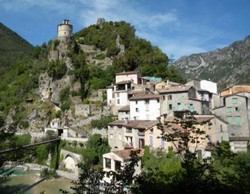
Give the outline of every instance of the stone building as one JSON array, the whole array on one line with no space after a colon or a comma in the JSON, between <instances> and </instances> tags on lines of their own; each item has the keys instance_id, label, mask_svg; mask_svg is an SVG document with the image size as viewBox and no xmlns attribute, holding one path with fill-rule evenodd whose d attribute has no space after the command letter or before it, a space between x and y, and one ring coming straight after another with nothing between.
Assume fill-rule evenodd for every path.
<instances>
[{"instance_id":1,"label":"stone building","mask_svg":"<svg viewBox=\"0 0 250 194\"><path fill-rule=\"evenodd\" d=\"M236 151L246 151L248 146L250 142L250 94L247 89L250 87L240 87L234 86L231 88L229 88L221 92L221 106L217 107L213 109L214 114L219 116L226 121L227 121L228 125L228 129L229 141L233 150Z\"/></svg>"},{"instance_id":2,"label":"stone building","mask_svg":"<svg viewBox=\"0 0 250 194\"><path fill-rule=\"evenodd\" d=\"M57 30L57 35L59 40L65 41L70 39L72 35L73 30L73 26L69 23L69 20L65 19L64 18L63 23L59 24L58 23Z\"/></svg>"}]
</instances>

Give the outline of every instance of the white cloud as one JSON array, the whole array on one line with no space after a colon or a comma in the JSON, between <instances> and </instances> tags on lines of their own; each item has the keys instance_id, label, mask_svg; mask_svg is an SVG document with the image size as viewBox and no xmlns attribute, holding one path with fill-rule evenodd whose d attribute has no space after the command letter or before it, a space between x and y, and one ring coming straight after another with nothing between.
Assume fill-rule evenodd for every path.
<instances>
[{"instance_id":1,"label":"white cloud","mask_svg":"<svg viewBox=\"0 0 250 194\"><path fill-rule=\"evenodd\" d=\"M150 10L146 10L145 6L142 5L143 1L113 0L8 0L10 1L0 0L1 8L9 12L18 12L27 14L31 14L29 10L36 10L39 15L42 11L50 16L46 18L52 18L52 19L60 17L70 17L71 21L73 20L73 25L77 28L78 25L80 29L96 23L97 19L101 17L106 19L108 21L119 21L123 20L128 22L135 27L138 36L146 39L163 50L167 55L174 54L176 59L183 55L187 55L199 52L205 52L205 50L200 47L206 43L218 36L219 31L208 26L206 24L196 23L189 21L182 17L177 7L160 12Z\"/></svg>"}]
</instances>

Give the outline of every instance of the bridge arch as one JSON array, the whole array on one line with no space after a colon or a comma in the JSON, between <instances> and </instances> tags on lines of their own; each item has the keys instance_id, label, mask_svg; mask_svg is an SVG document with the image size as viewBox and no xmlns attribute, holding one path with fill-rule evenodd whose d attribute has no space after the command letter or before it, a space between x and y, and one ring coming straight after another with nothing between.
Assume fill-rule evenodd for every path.
<instances>
[{"instance_id":1,"label":"bridge arch","mask_svg":"<svg viewBox=\"0 0 250 194\"><path fill-rule=\"evenodd\" d=\"M78 174L78 168L77 164L82 161L82 156L78 154L62 149L61 151L61 155L63 159L61 165L62 163L62 167L65 168L71 172L76 173L74 174Z\"/></svg>"}]
</instances>

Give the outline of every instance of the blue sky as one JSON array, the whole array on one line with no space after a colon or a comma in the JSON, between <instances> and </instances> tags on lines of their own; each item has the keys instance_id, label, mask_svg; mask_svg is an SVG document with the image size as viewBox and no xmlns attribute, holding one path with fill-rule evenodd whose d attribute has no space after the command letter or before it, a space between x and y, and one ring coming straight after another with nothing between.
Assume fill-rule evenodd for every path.
<instances>
[{"instance_id":1,"label":"blue sky","mask_svg":"<svg viewBox=\"0 0 250 194\"><path fill-rule=\"evenodd\" d=\"M51 39L56 37L57 26L64 19L69 19L74 28L74 33L97 22L97 18L103 17L107 21L125 21L130 23L135 27L137 36L149 40L153 45L158 47L169 56L173 55L175 60L184 55L189 55L195 53L206 52L227 46L235 41L241 40L250 34L250 0L0 0L0 21L5 25L34 45L40 45L44 42L48 42Z\"/></svg>"}]
</instances>

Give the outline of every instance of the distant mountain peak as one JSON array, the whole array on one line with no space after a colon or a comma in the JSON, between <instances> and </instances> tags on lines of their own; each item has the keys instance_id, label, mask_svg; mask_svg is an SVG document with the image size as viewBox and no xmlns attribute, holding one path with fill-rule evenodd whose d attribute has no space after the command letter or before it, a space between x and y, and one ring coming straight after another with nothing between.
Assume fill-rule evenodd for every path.
<instances>
[{"instance_id":1,"label":"distant mountain peak","mask_svg":"<svg viewBox=\"0 0 250 194\"><path fill-rule=\"evenodd\" d=\"M188 80L195 79L210 79L213 81L218 83L219 88L224 88L228 86L239 84L249 84L250 82L250 36L248 36L242 40L234 42L226 47L205 53L193 54L189 56L182 57L173 64Z\"/></svg>"}]
</instances>

